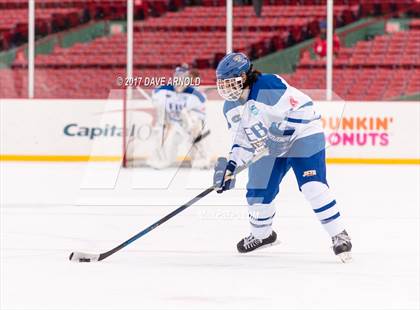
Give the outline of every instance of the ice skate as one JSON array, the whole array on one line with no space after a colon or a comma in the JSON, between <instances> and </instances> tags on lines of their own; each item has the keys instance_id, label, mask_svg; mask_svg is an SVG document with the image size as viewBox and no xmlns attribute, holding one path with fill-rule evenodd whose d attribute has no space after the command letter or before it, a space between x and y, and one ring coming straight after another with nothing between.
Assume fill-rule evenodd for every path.
<instances>
[{"instance_id":1,"label":"ice skate","mask_svg":"<svg viewBox=\"0 0 420 310\"><path fill-rule=\"evenodd\" d=\"M352 245L351 240L349 236L345 230L344 231L340 233L333 237L332 238L333 246L333 250L336 256L337 255L340 259L343 263L351 262L352 258L351 253Z\"/></svg>"},{"instance_id":2,"label":"ice skate","mask_svg":"<svg viewBox=\"0 0 420 310\"><path fill-rule=\"evenodd\" d=\"M250 252L259 248L271 245L276 242L277 238L277 234L273 231L272 232L267 238L263 239L258 239L256 238L251 234L243 239L237 244L237 248L240 253L245 253Z\"/></svg>"}]
</instances>

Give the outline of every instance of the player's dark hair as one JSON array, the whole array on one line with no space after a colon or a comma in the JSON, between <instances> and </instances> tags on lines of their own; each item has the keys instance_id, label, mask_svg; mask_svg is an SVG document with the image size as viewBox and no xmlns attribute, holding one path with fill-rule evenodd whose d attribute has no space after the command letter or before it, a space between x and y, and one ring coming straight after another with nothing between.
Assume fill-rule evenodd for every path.
<instances>
[{"instance_id":1,"label":"player's dark hair","mask_svg":"<svg viewBox=\"0 0 420 310\"><path fill-rule=\"evenodd\" d=\"M247 86L251 87L257 80L261 74L261 72L257 70L253 69L253 65L251 63L251 66L248 72L247 73L247 78L244 84L244 88L249 87Z\"/></svg>"}]
</instances>

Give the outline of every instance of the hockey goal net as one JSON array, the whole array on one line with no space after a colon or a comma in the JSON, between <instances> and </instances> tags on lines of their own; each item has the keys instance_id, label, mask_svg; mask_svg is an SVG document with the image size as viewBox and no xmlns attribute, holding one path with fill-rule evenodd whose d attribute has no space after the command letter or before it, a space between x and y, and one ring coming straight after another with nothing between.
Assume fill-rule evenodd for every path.
<instances>
[{"instance_id":1,"label":"hockey goal net","mask_svg":"<svg viewBox=\"0 0 420 310\"><path fill-rule=\"evenodd\" d=\"M147 162L155 153L156 148L161 147L165 140L161 130L160 135L156 140L156 126L158 122L158 118L162 115L157 109L158 105L152 102L153 89L137 88L123 94L123 109L123 167L136 167L147 166ZM228 146L230 142L230 137L228 132L224 132L225 120L221 112L223 101L221 101L214 86L204 86L199 89L205 93L207 98L206 105L206 124L202 133L208 148L207 150L211 160L214 160L220 153L225 154L225 146ZM177 161L176 165L181 164L184 166L190 166L190 161L191 141L185 140L186 141L178 145L176 157Z\"/></svg>"},{"instance_id":2,"label":"hockey goal net","mask_svg":"<svg viewBox=\"0 0 420 310\"><path fill-rule=\"evenodd\" d=\"M166 130L159 128L158 118L162 115L157 109L156 105L152 101L152 90L138 88L124 93L123 106L122 134L123 138L123 167L141 167L148 166L148 161L151 157L156 155L156 149L161 147L165 140L164 134ZM191 148L191 142L187 141L178 145L176 157L177 163L187 166L190 164L189 152Z\"/></svg>"}]
</instances>

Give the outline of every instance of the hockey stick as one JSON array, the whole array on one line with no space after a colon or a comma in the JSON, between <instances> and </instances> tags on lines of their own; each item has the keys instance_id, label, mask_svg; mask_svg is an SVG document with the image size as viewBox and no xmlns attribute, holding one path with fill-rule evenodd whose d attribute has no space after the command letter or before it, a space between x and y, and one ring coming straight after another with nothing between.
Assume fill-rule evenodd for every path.
<instances>
[{"instance_id":1,"label":"hockey stick","mask_svg":"<svg viewBox=\"0 0 420 310\"><path fill-rule=\"evenodd\" d=\"M148 227L127 240L116 247L106 252L99 254L91 254L79 252L72 252L69 257L69 260L75 262L95 262L103 260L113 254L145 235L162 224L191 206L215 190L215 185L212 185L189 201L176 209ZM258 154L246 165L240 166L235 174L236 175L247 169L251 163L255 162L267 154L266 150Z\"/></svg>"},{"instance_id":2,"label":"hockey stick","mask_svg":"<svg viewBox=\"0 0 420 310\"><path fill-rule=\"evenodd\" d=\"M211 132L212 131L208 130L204 132L203 133L198 135L193 141L192 143L193 145L199 142L203 139L207 137Z\"/></svg>"}]
</instances>

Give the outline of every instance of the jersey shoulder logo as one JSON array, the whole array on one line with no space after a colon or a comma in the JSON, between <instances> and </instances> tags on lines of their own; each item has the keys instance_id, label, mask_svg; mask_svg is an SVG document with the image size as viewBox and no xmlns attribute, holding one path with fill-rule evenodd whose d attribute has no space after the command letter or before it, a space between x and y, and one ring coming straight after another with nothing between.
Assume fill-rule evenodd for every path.
<instances>
[{"instance_id":1,"label":"jersey shoulder logo","mask_svg":"<svg viewBox=\"0 0 420 310\"><path fill-rule=\"evenodd\" d=\"M236 116L235 114L232 118L232 122L236 123L240 121L241 119L241 117L238 113Z\"/></svg>"},{"instance_id":2,"label":"jersey shoulder logo","mask_svg":"<svg viewBox=\"0 0 420 310\"><path fill-rule=\"evenodd\" d=\"M290 104L293 108L297 106L299 102L292 96L289 97L289 102Z\"/></svg>"},{"instance_id":3,"label":"jersey shoulder logo","mask_svg":"<svg viewBox=\"0 0 420 310\"><path fill-rule=\"evenodd\" d=\"M257 107L256 108L255 104L251 104L253 105L250 105L250 112L254 115L258 115L259 111Z\"/></svg>"}]
</instances>

